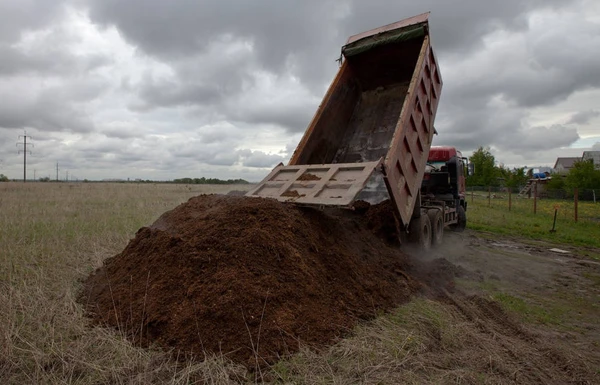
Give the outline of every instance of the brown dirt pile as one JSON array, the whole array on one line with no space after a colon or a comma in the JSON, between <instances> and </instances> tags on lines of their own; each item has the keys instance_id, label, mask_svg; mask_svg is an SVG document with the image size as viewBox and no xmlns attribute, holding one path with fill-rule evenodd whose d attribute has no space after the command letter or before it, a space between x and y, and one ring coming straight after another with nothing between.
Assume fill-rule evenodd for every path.
<instances>
[{"instance_id":1,"label":"brown dirt pile","mask_svg":"<svg viewBox=\"0 0 600 385\"><path fill-rule=\"evenodd\" d=\"M368 319L405 301L420 285L405 274L407 263L405 256L381 237L389 226L380 222L389 220L389 214L383 205L371 207L363 214L346 210L321 211L282 204L273 200L232 196L205 195L194 198L161 216L152 226L141 228L121 253L109 259L85 281L81 299L95 321L119 328L137 343L145 345L155 344L203 357L204 352L222 353L236 362L255 367L257 355L261 364L275 362L279 357L297 351L299 342L315 346L330 343L350 330L358 320Z\"/></svg>"},{"instance_id":2,"label":"brown dirt pile","mask_svg":"<svg viewBox=\"0 0 600 385\"><path fill-rule=\"evenodd\" d=\"M321 178L313 174L309 173L304 173L298 178L297 179L297 180L302 181L316 181L321 180Z\"/></svg>"}]
</instances>

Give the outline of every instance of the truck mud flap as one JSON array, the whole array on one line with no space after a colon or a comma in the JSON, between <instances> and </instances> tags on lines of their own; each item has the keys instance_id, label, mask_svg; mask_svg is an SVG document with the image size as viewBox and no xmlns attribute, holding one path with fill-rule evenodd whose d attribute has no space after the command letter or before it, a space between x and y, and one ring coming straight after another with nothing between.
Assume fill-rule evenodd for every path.
<instances>
[{"instance_id":1,"label":"truck mud flap","mask_svg":"<svg viewBox=\"0 0 600 385\"><path fill-rule=\"evenodd\" d=\"M284 166L280 164L260 183L246 194L247 197L255 197L272 198L284 202L292 202L309 205L340 206L349 206L365 186L371 175L381 163L381 159L378 161L361 163L296 165Z\"/></svg>"}]
</instances>

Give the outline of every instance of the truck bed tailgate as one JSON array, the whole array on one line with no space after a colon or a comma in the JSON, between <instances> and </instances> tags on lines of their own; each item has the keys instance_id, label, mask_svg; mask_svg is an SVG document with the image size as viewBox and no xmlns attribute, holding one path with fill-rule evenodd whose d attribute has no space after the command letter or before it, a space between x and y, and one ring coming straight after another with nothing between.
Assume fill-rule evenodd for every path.
<instances>
[{"instance_id":1,"label":"truck bed tailgate","mask_svg":"<svg viewBox=\"0 0 600 385\"><path fill-rule=\"evenodd\" d=\"M381 162L379 161L360 163L296 165L284 166L280 164L264 179L253 189L248 192L245 196L254 197L272 198L285 202L293 202L312 205L347 206L351 204L367 182L374 171Z\"/></svg>"}]
</instances>

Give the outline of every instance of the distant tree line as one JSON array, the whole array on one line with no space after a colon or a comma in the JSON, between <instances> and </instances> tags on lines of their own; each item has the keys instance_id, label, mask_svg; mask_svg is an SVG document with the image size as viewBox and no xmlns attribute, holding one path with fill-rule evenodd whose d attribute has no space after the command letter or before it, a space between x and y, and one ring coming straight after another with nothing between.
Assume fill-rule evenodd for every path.
<instances>
[{"instance_id":1,"label":"distant tree line","mask_svg":"<svg viewBox=\"0 0 600 385\"><path fill-rule=\"evenodd\" d=\"M96 183L103 183L107 182L114 183L165 183L188 184L217 184L221 185L232 184L247 184L251 183L243 179L230 179L224 180L216 178L207 178L203 177L201 178L183 178L175 179L172 181L161 181L145 180L137 179L133 181L118 180L110 181L91 181L87 179L82 180L85 183L93 182ZM37 178L37 182L49 182L52 180L48 177ZM9 178L3 174L0 174L0 182L8 182Z\"/></svg>"},{"instance_id":2,"label":"distant tree line","mask_svg":"<svg viewBox=\"0 0 600 385\"><path fill-rule=\"evenodd\" d=\"M229 179L225 180L214 178L208 178L203 177L199 178L184 178L174 179L171 183L186 184L249 184L249 182L243 179Z\"/></svg>"},{"instance_id":3,"label":"distant tree line","mask_svg":"<svg viewBox=\"0 0 600 385\"><path fill-rule=\"evenodd\" d=\"M533 177L531 169L526 174L523 168L516 168L510 169L501 165L496 165L496 160L489 147L479 147L472 155L468 161L474 165L474 174L466 177L467 186L490 186L497 187L502 186L512 188L519 188L525 185L529 179ZM575 162L573 167L566 175L558 174L552 174L552 179L548 181L546 186L548 190L562 190L573 191L574 188L591 190L600 189L600 170L595 169L592 159L588 160Z\"/></svg>"}]
</instances>

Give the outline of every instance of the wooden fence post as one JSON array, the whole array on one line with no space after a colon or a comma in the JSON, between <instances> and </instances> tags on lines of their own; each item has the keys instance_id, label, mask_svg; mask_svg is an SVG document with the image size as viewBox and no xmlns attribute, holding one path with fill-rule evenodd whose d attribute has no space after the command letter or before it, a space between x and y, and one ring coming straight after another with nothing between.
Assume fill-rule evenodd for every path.
<instances>
[{"instance_id":1,"label":"wooden fence post","mask_svg":"<svg viewBox=\"0 0 600 385\"><path fill-rule=\"evenodd\" d=\"M533 211L535 215L537 212L537 182L538 181L534 182L534 207Z\"/></svg>"},{"instance_id":2,"label":"wooden fence post","mask_svg":"<svg viewBox=\"0 0 600 385\"><path fill-rule=\"evenodd\" d=\"M576 223L578 220L578 188L574 188L574 219Z\"/></svg>"},{"instance_id":3,"label":"wooden fence post","mask_svg":"<svg viewBox=\"0 0 600 385\"><path fill-rule=\"evenodd\" d=\"M511 211L512 203L512 193L511 189L509 189L508 194L508 204L509 202L508 210Z\"/></svg>"}]
</instances>

